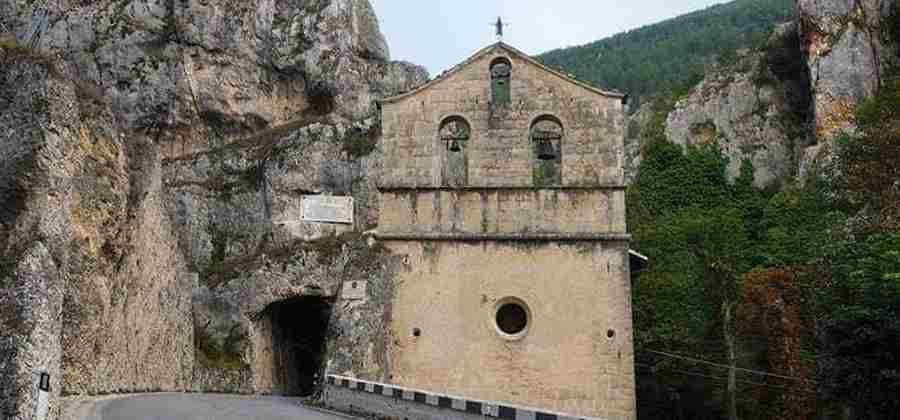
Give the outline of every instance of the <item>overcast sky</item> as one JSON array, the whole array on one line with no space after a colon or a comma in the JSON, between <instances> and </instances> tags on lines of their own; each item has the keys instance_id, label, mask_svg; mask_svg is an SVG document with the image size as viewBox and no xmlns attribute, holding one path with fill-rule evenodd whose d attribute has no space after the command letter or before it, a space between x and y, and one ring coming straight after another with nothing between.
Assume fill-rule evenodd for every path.
<instances>
[{"instance_id":1,"label":"overcast sky","mask_svg":"<svg viewBox=\"0 0 900 420\"><path fill-rule=\"evenodd\" d=\"M504 40L511 45L532 55L561 47L585 44L624 31L660 21L726 1L721 0L452 0L371 0L380 21L380 26L391 50L392 59L409 61L425 66L432 76L455 65L483 47L495 41L494 30L491 24L499 16L509 23Z\"/></svg>"}]
</instances>

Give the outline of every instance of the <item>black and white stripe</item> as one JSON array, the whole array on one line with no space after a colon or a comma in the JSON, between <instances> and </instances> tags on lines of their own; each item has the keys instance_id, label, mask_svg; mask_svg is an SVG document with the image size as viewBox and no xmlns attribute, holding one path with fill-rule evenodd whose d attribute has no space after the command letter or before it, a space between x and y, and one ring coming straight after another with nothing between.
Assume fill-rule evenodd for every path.
<instances>
[{"instance_id":1,"label":"black and white stripe","mask_svg":"<svg viewBox=\"0 0 900 420\"><path fill-rule=\"evenodd\" d=\"M504 404L494 403L451 396L361 380L335 375L327 375L327 381L328 385L379 395L387 397L449 409L495 418L511 420L603 420L589 417L578 417Z\"/></svg>"}]
</instances>

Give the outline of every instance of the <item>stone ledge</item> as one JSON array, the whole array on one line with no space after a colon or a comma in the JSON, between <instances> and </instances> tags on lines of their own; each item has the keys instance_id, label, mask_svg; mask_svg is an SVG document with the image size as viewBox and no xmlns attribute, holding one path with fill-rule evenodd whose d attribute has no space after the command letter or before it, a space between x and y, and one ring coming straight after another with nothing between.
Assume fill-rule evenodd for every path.
<instances>
[{"instance_id":1,"label":"stone ledge","mask_svg":"<svg viewBox=\"0 0 900 420\"><path fill-rule=\"evenodd\" d=\"M485 233L376 233L375 238L379 240L412 241L459 241L466 242L489 241L537 241L560 242L596 242L600 241L609 242L630 242L632 238L631 234L602 233Z\"/></svg>"},{"instance_id":2,"label":"stone ledge","mask_svg":"<svg viewBox=\"0 0 900 420\"><path fill-rule=\"evenodd\" d=\"M326 379L325 404L331 407L350 411L354 413L381 416L388 418L407 418L411 420L452 419L474 419L493 418L513 420L527 419L532 420L606 420L600 418L575 416L495 402L476 400L390 385L329 374Z\"/></svg>"},{"instance_id":3,"label":"stone ledge","mask_svg":"<svg viewBox=\"0 0 900 420\"><path fill-rule=\"evenodd\" d=\"M544 191L600 191L611 190L615 191L619 190L623 191L627 189L626 185L622 185L605 184L603 185L575 186L551 186L545 187L523 186L510 185L488 186L445 187L425 186L399 185L377 185L378 190L382 192L414 192L418 191L425 192L443 191L454 192L490 192L507 190L510 191L533 191L537 192Z\"/></svg>"}]
</instances>

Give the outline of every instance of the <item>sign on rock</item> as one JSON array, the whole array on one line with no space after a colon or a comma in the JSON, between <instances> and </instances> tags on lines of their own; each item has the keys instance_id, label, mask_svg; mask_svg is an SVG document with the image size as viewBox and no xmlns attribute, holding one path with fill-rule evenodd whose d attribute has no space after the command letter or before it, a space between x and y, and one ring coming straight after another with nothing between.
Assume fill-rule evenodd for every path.
<instances>
[{"instance_id":1,"label":"sign on rock","mask_svg":"<svg viewBox=\"0 0 900 420\"><path fill-rule=\"evenodd\" d=\"M316 196L305 196L302 200L302 221L334 223L353 224L354 202L352 197L314 195Z\"/></svg>"}]
</instances>

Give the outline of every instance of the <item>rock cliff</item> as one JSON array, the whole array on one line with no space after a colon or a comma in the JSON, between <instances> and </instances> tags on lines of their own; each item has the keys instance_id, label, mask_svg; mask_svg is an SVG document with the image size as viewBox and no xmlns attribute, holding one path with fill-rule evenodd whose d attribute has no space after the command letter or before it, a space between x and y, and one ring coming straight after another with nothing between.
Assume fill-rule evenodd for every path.
<instances>
[{"instance_id":1,"label":"rock cliff","mask_svg":"<svg viewBox=\"0 0 900 420\"><path fill-rule=\"evenodd\" d=\"M628 178L632 180L639 163L642 144L657 133L678 144L685 145L716 141L730 160L729 176L736 177L744 160L749 160L754 165L756 185L761 187L788 182L799 176L804 176L816 162L828 156L832 141L841 131L852 130L856 105L876 92L887 69L897 65L897 3L893 0L797 0L795 21L779 26L762 48L738 53L738 57L726 65L713 66L701 82L680 98L658 100L643 106L631 116L629 133L626 142L626 160L629 170Z\"/></svg>"},{"instance_id":2,"label":"rock cliff","mask_svg":"<svg viewBox=\"0 0 900 420\"><path fill-rule=\"evenodd\" d=\"M806 145L805 130L809 107L809 81L799 48L799 35L794 24L785 24L778 28L761 51L746 54L738 59L736 63L711 73L683 100L679 100L666 120L666 135L670 140L682 145L718 141L725 155L729 158L728 173L730 177L738 177L743 160L753 163L756 185L762 187L791 178L795 171L795 148Z\"/></svg>"},{"instance_id":3,"label":"rock cliff","mask_svg":"<svg viewBox=\"0 0 900 420\"><path fill-rule=\"evenodd\" d=\"M802 49L805 53L811 78L814 109L814 131L815 145L804 152L800 170L806 172L811 163L828 155L832 141L840 132L854 129L854 110L861 101L873 95L877 90L887 69L898 64L897 46L898 24L897 0L797 0L796 5L802 40Z\"/></svg>"},{"instance_id":4,"label":"rock cliff","mask_svg":"<svg viewBox=\"0 0 900 420\"><path fill-rule=\"evenodd\" d=\"M161 390L224 390L248 392L283 392L286 385L266 376L275 367L265 359L265 312L274 302L315 295L332 306L326 361L339 371L357 369L378 377L388 371L372 348L384 348L381 320L388 309L390 273L399 266L360 233L374 225L378 211L374 193L379 134L376 99L421 84L428 76L420 67L392 61L370 4L364 0L175 2L171 0L120 0L92 2L9 1L0 5L0 173L0 198L8 204L0 213L0 401L0 411L29 419L34 410L34 373L50 372L54 396ZM304 224L298 221L301 197L308 194L346 194L356 198L355 226ZM368 282L365 300L342 302L340 292L346 279ZM58 399L52 398L52 412L58 413Z\"/></svg>"},{"instance_id":5,"label":"rock cliff","mask_svg":"<svg viewBox=\"0 0 900 420\"><path fill-rule=\"evenodd\" d=\"M811 112L809 79L800 45L799 33L795 24L787 22L776 29L762 48L737 52L733 61L713 66L702 81L683 96L675 99L663 98L644 106L632 115L626 151L633 178L640 156L641 145L654 135L684 146L715 142L729 159L728 175L733 178L739 175L743 162L748 161L753 164L756 185L760 187L781 183L793 177L796 171L796 153L809 143L807 126Z\"/></svg>"},{"instance_id":6,"label":"rock cliff","mask_svg":"<svg viewBox=\"0 0 900 420\"><path fill-rule=\"evenodd\" d=\"M380 123L375 99L409 89L428 78L421 67L392 61L370 4L364 0L291 0L178 2L173 0L35 1L11 0L0 3L0 202L0 363L0 414L29 419L35 408L35 374L51 373L52 413L58 415L60 395L173 390L291 393L308 386L280 373L297 361L284 360L285 347L311 346L288 337L285 304L319 308L299 313L305 319L326 321L321 363L331 371L379 380L390 379L390 305L394 273L409 268L365 235L377 221ZM835 134L853 127L852 108L877 90L885 69L897 63L897 6L894 0L797 0L797 22L780 27L762 50L742 53L734 64L712 70L706 79L675 102L644 107L632 117L626 154L632 177L639 163L642 143L655 134L684 145L717 140L731 159L732 176L746 159L754 164L758 186L788 181L825 155ZM299 218L302 198L309 195L349 195L355 201L353 226L303 222Z\"/></svg>"}]
</instances>

